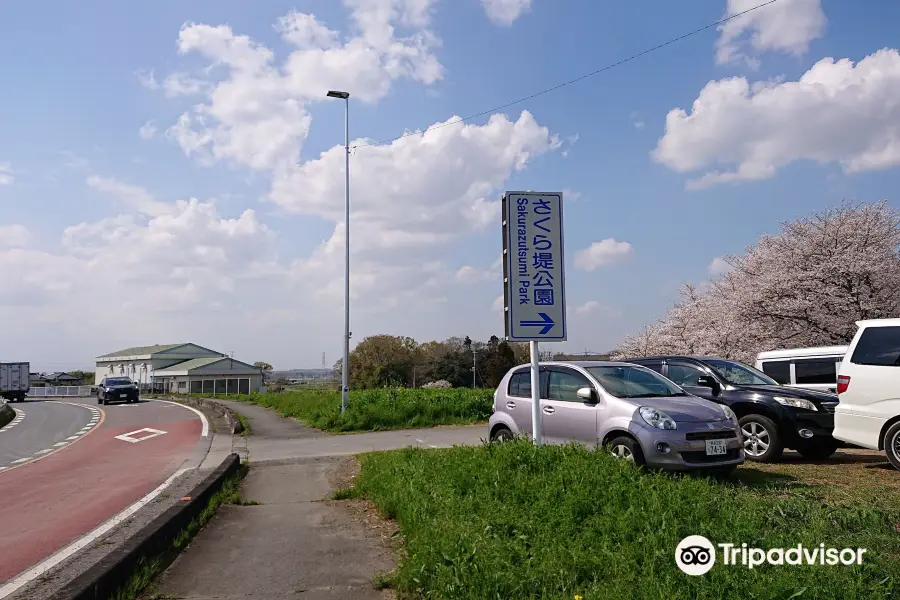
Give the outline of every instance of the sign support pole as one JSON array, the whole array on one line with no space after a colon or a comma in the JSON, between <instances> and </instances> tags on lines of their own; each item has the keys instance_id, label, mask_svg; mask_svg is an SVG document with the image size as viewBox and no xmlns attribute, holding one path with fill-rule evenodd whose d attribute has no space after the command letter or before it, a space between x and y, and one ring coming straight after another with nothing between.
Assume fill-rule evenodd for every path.
<instances>
[{"instance_id":1,"label":"sign support pole","mask_svg":"<svg viewBox=\"0 0 900 600\"><path fill-rule=\"evenodd\" d=\"M540 398L541 394L540 385L539 358L539 350L537 341L530 341L531 381L532 403L533 439L534 445L538 447L542 447L541 424L541 414Z\"/></svg>"}]
</instances>

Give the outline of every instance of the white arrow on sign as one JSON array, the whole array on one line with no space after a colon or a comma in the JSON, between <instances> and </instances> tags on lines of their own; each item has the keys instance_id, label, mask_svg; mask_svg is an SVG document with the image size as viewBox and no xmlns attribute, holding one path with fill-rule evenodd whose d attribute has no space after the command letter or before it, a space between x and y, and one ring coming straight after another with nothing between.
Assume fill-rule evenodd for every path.
<instances>
[{"instance_id":1,"label":"white arrow on sign","mask_svg":"<svg viewBox=\"0 0 900 600\"><path fill-rule=\"evenodd\" d=\"M115 438L124 441L131 443L135 443L147 440L167 433L166 431L149 428L144 428L131 432L115 436ZM134 437L137 434L141 434L145 432L145 435Z\"/></svg>"}]
</instances>

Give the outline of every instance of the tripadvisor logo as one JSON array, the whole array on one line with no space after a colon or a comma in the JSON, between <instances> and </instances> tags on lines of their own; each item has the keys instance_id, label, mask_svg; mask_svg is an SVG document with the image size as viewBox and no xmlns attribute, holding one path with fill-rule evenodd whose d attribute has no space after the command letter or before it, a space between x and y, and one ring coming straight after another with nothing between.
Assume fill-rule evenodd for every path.
<instances>
[{"instance_id":1,"label":"tripadvisor logo","mask_svg":"<svg viewBox=\"0 0 900 600\"><path fill-rule=\"evenodd\" d=\"M721 554L721 564L728 566L741 566L750 569L763 565L788 565L792 566L809 565L835 566L840 565L861 565L863 556L867 550L862 548L826 548L824 543L811 547L807 547L801 544L788 548L776 548L766 549L750 547L746 544L719 543L717 546ZM710 571L717 561L716 545L703 536L692 535L685 538L676 547L675 560L678 567L688 575L702 575Z\"/></svg>"}]
</instances>

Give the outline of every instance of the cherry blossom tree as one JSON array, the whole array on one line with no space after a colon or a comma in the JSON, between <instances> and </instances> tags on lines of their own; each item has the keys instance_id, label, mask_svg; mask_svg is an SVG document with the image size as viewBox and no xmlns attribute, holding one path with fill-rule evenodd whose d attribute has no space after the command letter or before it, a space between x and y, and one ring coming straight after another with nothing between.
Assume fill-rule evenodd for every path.
<instances>
[{"instance_id":1,"label":"cherry blossom tree","mask_svg":"<svg viewBox=\"0 0 900 600\"><path fill-rule=\"evenodd\" d=\"M731 270L700 286L685 284L681 290L681 297L662 320L623 340L615 354L619 357L677 353L712 355L752 362L758 352L780 348L846 344L853 338L857 320L900 316L900 211L882 202L871 204L844 204L840 207L782 224L778 233L764 236L742 254L724 257Z\"/></svg>"}]
</instances>

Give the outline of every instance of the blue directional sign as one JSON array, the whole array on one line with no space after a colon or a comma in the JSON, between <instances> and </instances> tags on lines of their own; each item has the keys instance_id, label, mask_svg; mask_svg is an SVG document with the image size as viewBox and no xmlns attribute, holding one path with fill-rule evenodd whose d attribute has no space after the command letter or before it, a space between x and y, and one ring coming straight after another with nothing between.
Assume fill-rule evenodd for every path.
<instances>
[{"instance_id":1,"label":"blue directional sign","mask_svg":"<svg viewBox=\"0 0 900 600\"><path fill-rule=\"evenodd\" d=\"M506 192L502 200L504 304L506 338L511 341L563 341L567 340L564 261L564 244L562 210L562 193Z\"/></svg>"}]
</instances>

